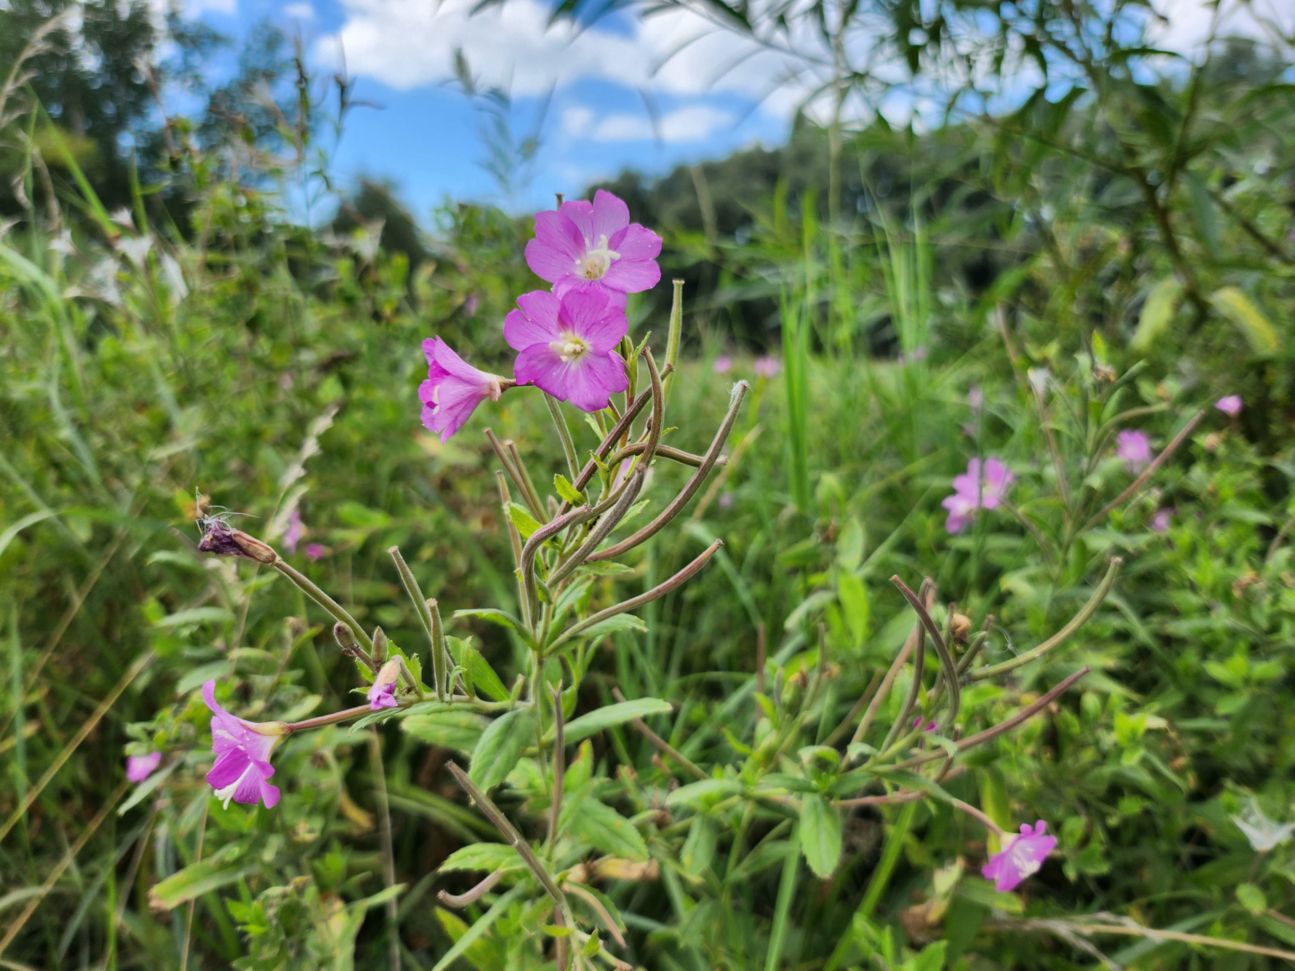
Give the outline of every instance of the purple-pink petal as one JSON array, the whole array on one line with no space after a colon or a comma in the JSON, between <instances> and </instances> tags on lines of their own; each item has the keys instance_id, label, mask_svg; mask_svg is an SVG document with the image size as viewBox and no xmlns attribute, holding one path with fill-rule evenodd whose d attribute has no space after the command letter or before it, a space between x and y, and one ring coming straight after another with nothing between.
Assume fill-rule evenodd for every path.
<instances>
[{"instance_id":1,"label":"purple-pink petal","mask_svg":"<svg viewBox=\"0 0 1295 971\"><path fill-rule=\"evenodd\" d=\"M213 752L217 757L206 778L218 797L228 803L231 798L240 803L253 804L259 801L271 808L279 801L279 789L265 782L276 772L268 760L281 731L259 731L263 726L237 718L224 709L215 699L215 680L209 680L202 687L202 697L212 713L211 724Z\"/></svg>"},{"instance_id":2,"label":"purple-pink petal","mask_svg":"<svg viewBox=\"0 0 1295 971\"><path fill-rule=\"evenodd\" d=\"M1137 474L1147 467L1153 459L1150 440L1146 434L1139 430L1126 429L1119 432L1117 436L1116 448L1117 456L1124 461L1127 471L1131 474Z\"/></svg>"},{"instance_id":3,"label":"purple-pink petal","mask_svg":"<svg viewBox=\"0 0 1295 971\"><path fill-rule=\"evenodd\" d=\"M586 248L585 238L569 215L556 211L546 211L535 214L535 237L525 246L525 257L527 264L536 275L550 282L556 282L566 276L574 275Z\"/></svg>"},{"instance_id":4,"label":"purple-pink petal","mask_svg":"<svg viewBox=\"0 0 1295 971\"><path fill-rule=\"evenodd\" d=\"M1222 397L1216 403L1216 408L1231 417L1235 417L1241 412L1243 405L1242 399L1239 395L1233 394Z\"/></svg>"},{"instance_id":5,"label":"purple-pink petal","mask_svg":"<svg viewBox=\"0 0 1295 971\"><path fill-rule=\"evenodd\" d=\"M396 683L392 682L383 684L376 682L368 690L368 698L370 709L375 710L398 707L398 703L395 698Z\"/></svg>"},{"instance_id":6,"label":"purple-pink petal","mask_svg":"<svg viewBox=\"0 0 1295 971\"><path fill-rule=\"evenodd\" d=\"M440 338L424 340L423 349L428 362L428 378L420 384L419 395L423 407L421 417L423 424L446 441L461 428L479 404L487 398L497 399L501 393L501 377L476 368L466 362Z\"/></svg>"},{"instance_id":7,"label":"purple-pink petal","mask_svg":"<svg viewBox=\"0 0 1295 971\"><path fill-rule=\"evenodd\" d=\"M571 332L587 342L592 353L605 353L614 349L628 332L628 323L623 311L611 306L606 294L593 290L575 289L561 299L558 321L559 332Z\"/></svg>"},{"instance_id":8,"label":"purple-pink petal","mask_svg":"<svg viewBox=\"0 0 1295 971\"><path fill-rule=\"evenodd\" d=\"M593 201L577 200L563 203L558 210L538 213L535 218L535 237L527 243L525 253L527 264L537 275L553 284L558 294L573 283L594 282L611 290L623 293L645 291L660 281L660 269L655 261L660 252L661 240L656 234L638 224L631 224L627 205L611 193L599 189Z\"/></svg>"},{"instance_id":9,"label":"purple-pink petal","mask_svg":"<svg viewBox=\"0 0 1295 971\"><path fill-rule=\"evenodd\" d=\"M1021 825L1019 834L1008 837L999 853L993 855L982 869L982 876L993 881L998 892L1009 892L1034 873L1040 869L1044 861L1057 846L1057 838L1046 834L1046 823L1040 819L1033 828L1028 824Z\"/></svg>"},{"instance_id":10,"label":"purple-pink petal","mask_svg":"<svg viewBox=\"0 0 1295 971\"><path fill-rule=\"evenodd\" d=\"M546 343L557 338L560 332L558 321L561 303L558 297L547 291L530 291L517 298L517 309L510 311L505 318L504 327L505 341L515 350L520 351L539 343Z\"/></svg>"}]
</instances>

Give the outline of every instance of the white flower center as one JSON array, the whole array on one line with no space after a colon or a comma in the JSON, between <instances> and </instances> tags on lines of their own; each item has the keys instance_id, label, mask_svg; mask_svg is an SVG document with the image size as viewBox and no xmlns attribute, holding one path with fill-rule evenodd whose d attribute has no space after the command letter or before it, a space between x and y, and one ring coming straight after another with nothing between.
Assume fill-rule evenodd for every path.
<instances>
[{"instance_id":1,"label":"white flower center","mask_svg":"<svg viewBox=\"0 0 1295 971\"><path fill-rule=\"evenodd\" d=\"M550 349L560 356L564 363L570 363L579 359L589 350L589 346L584 339L569 331L563 331L558 338L550 343Z\"/></svg>"},{"instance_id":2,"label":"white flower center","mask_svg":"<svg viewBox=\"0 0 1295 971\"><path fill-rule=\"evenodd\" d=\"M619 253L610 249L607 235L600 235L596 245L586 250L582 257L576 261L579 274L587 280L597 280L602 278L608 271L612 263L620 257Z\"/></svg>"},{"instance_id":3,"label":"white flower center","mask_svg":"<svg viewBox=\"0 0 1295 971\"><path fill-rule=\"evenodd\" d=\"M1023 840L1017 839L1009 851L1009 857L1016 872L1023 878L1030 876L1041 869L1041 862L1030 850L1027 844Z\"/></svg>"}]
</instances>

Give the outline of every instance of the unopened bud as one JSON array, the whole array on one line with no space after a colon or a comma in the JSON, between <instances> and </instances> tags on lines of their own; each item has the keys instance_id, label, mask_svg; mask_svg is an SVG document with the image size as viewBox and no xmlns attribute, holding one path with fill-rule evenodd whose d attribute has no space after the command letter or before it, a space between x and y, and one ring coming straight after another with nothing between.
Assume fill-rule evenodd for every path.
<instances>
[{"instance_id":1,"label":"unopened bud","mask_svg":"<svg viewBox=\"0 0 1295 971\"><path fill-rule=\"evenodd\" d=\"M334 625L333 632L334 638L343 654L350 656L357 656L359 651L358 645L351 630L345 623L338 622Z\"/></svg>"},{"instance_id":2,"label":"unopened bud","mask_svg":"<svg viewBox=\"0 0 1295 971\"><path fill-rule=\"evenodd\" d=\"M378 626L374 631L372 639L372 657L376 663L382 663L387 659L388 645L388 640L383 630Z\"/></svg>"},{"instance_id":3,"label":"unopened bud","mask_svg":"<svg viewBox=\"0 0 1295 971\"><path fill-rule=\"evenodd\" d=\"M279 557L273 548L249 534L231 527L221 519L211 519L206 522L206 531L198 545L199 551L220 555L228 555L244 557L265 564L274 564Z\"/></svg>"},{"instance_id":4,"label":"unopened bud","mask_svg":"<svg viewBox=\"0 0 1295 971\"><path fill-rule=\"evenodd\" d=\"M399 658L392 658L383 664L376 674L374 682L374 687L384 687L387 685L394 684L399 678L401 667Z\"/></svg>"}]
</instances>

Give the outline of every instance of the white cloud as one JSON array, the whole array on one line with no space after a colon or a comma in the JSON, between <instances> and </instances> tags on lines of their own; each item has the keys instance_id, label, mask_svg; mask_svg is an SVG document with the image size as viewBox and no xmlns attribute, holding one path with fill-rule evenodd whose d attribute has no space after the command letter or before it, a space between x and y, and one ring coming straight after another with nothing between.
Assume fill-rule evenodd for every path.
<instances>
[{"instance_id":1,"label":"white cloud","mask_svg":"<svg viewBox=\"0 0 1295 971\"><path fill-rule=\"evenodd\" d=\"M689 105L670 111L654 120L647 112L631 113L627 112L599 116L590 108L583 106L570 107L561 114L562 131L569 136L597 142L614 142L659 140L668 143L685 143L705 140L724 127L734 125L736 118L732 112L707 105Z\"/></svg>"},{"instance_id":2,"label":"white cloud","mask_svg":"<svg viewBox=\"0 0 1295 971\"><path fill-rule=\"evenodd\" d=\"M285 17L292 20L305 22L314 20L316 16L315 8L308 2L293 2L284 6L283 11Z\"/></svg>"},{"instance_id":3,"label":"white cloud","mask_svg":"<svg viewBox=\"0 0 1295 971\"><path fill-rule=\"evenodd\" d=\"M541 0L511 0L471 16L475 0L448 0L438 4L423 0L342 0L346 18L340 30L320 39L316 52L335 64L341 51L351 72L403 90L440 82L453 75L454 51L462 50L474 74L485 84L503 87L515 95L540 95L554 85L592 77L664 94L697 95L719 90L760 97L784 75L791 60L714 25L698 14L678 9L636 20L632 37L595 25L583 27L567 22L548 25L552 5Z\"/></svg>"},{"instance_id":4,"label":"white cloud","mask_svg":"<svg viewBox=\"0 0 1295 971\"><path fill-rule=\"evenodd\" d=\"M1214 0L1165 0L1155 5L1160 18L1149 25L1148 37L1156 46L1189 56L1198 52L1211 35L1218 37L1235 35L1290 48L1289 43L1283 44L1281 35L1288 37L1295 33L1295 5L1288 0L1225 0L1219 5L1216 24Z\"/></svg>"}]
</instances>

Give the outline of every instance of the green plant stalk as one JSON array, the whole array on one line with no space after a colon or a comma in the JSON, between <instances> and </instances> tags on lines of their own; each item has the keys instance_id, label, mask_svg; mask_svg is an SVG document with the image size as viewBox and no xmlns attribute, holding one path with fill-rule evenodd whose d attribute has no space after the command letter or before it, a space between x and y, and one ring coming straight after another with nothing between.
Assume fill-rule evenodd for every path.
<instances>
[{"instance_id":1,"label":"green plant stalk","mask_svg":"<svg viewBox=\"0 0 1295 971\"><path fill-rule=\"evenodd\" d=\"M1082 626L1095 612L1112 589L1123 562L1119 556L1111 558L1105 575L1089 599L1072 618L1069 622L1044 642L1012 659L973 671L967 676L970 681L986 680L1011 671L1047 654L1062 644Z\"/></svg>"},{"instance_id":2,"label":"green plant stalk","mask_svg":"<svg viewBox=\"0 0 1295 971\"><path fill-rule=\"evenodd\" d=\"M350 613L308 578L287 563L280 557L276 557L271 565L292 582L304 593L316 602L338 621L346 625L359 643L363 646L366 652L371 654L373 646L371 637Z\"/></svg>"},{"instance_id":3,"label":"green plant stalk","mask_svg":"<svg viewBox=\"0 0 1295 971\"><path fill-rule=\"evenodd\" d=\"M573 478L578 474L579 466L574 443L569 425L559 403L550 394L541 394L559 438L566 461L569 476Z\"/></svg>"},{"instance_id":4,"label":"green plant stalk","mask_svg":"<svg viewBox=\"0 0 1295 971\"><path fill-rule=\"evenodd\" d=\"M387 551L394 561L406 593L414 604L421 623L430 645L430 657L433 674L435 699L444 702L446 693L445 673L446 669L445 646L438 621L438 611L434 614L435 600L427 600L418 582L397 546L392 545ZM402 673L413 688L417 688L409 672L402 665Z\"/></svg>"},{"instance_id":5,"label":"green plant stalk","mask_svg":"<svg viewBox=\"0 0 1295 971\"><path fill-rule=\"evenodd\" d=\"M684 281L675 278L672 282L672 302L668 325L665 363L667 372L663 380L663 389L667 394L672 382L673 372L677 365L681 342L682 320L683 311L682 300Z\"/></svg>"}]
</instances>

